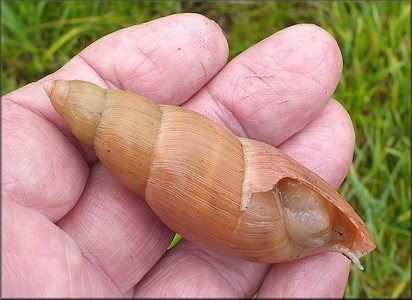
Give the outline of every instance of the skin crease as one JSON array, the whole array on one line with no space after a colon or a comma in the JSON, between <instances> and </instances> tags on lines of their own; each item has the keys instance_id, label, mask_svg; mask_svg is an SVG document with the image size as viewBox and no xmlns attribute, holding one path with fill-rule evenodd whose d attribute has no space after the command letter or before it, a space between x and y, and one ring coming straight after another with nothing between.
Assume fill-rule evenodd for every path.
<instances>
[{"instance_id":1,"label":"skin crease","mask_svg":"<svg viewBox=\"0 0 412 300\"><path fill-rule=\"evenodd\" d=\"M151 211L145 202L120 185L96 159L93 153L74 140L62 119L53 109L42 87L44 82L51 79L77 79L89 81L104 87L123 89L138 93L157 103L181 105L202 113L239 136L245 136L275 145L317 173L337 189L347 173L353 155L354 135L350 118L343 107L331 97L341 76L342 58L338 45L329 34L317 26L306 24L291 26L272 35L244 52L225 66L228 54L227 42L220 28L207 18L196 14L178 14L120 30L93 43L59 70L39 81L25 86L3 97L2 102L3 157L2 172L2 232L3 236L2 261L2 295L6 297L133 297L250 297L257 293L257 297L343 297L351 262L339 253L325 253L290 262L273 265L246 262L200 248L186 241L180 243L170 251L165 251L174 235ZM267 77L246 77L245 74L273 74Z\"/></svg>"}]
</instances>

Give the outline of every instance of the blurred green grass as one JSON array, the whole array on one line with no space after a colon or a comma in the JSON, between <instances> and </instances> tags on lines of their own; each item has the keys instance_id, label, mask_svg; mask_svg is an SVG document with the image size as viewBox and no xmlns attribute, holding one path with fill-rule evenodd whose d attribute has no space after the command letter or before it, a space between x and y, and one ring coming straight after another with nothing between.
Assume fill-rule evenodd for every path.
<instances>
[{"instance_id":1,"label":"blurred green grass","mask_svg":"<svg viewBox=\"0 0 412 300\"><path fill-rule=\"evenodd\" d=\"M199 12L215 20L222 27L229 42L230 50L230 59L250 46L278 30L295 23L314 23L326 29L339 42L344 60L343 77L334 96L344 105L351 115L356 130L356 146L354 158L350 171L340 191L366 222L376 242L377 249L361 260L366 270L361 272L353 266L344 298L411 298L410 270L411 262L411 161L410 157L411 141L411 83L410 70L411 40L411 19L410 2L255 2L251 1L223 2L74 2L21 2L1 1L2 23L2 95L30 82L35 81L56 70L82 49L99 38L121 28L180 12Z\"/></svg>"}]
</instances>

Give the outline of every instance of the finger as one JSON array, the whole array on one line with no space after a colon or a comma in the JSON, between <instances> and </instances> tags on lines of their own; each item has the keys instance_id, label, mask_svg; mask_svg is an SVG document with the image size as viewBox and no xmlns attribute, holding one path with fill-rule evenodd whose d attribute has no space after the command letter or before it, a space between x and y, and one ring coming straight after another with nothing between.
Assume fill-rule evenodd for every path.
<instances>
[{"instance_id":1,"label":"finger","mask_svg":"<svg viewBox=\"0 0 412 300\"><path fill-rule=\"evenodd\" d=\"M346 176L353 158L355 139L354 129L349 115L343 106L335 100L330 100L319 116L299 132L277 147L291 156L326 180L332 187L338 188Z\"/></svg>"},{"instance_id":2,"label":"finger","mask_svg":"<svg viewBox=\"0 0 412 300\"><path fill-rule=\"evenodd\" d=\"M58 220L74 205L85 185L87 177L87 165L78 152L89 162L95 159L90 150L82 148L69 132L62 119L53 109L42 87L44 80L61 78L66 79L82 79L97 83L103 86L120 87L149 96L154 100L166 103L180 103L195 93L223 66L227 58L227 43L222 32L213 22L202 16L195 14L182 14L167 17L118 31L94 43L57 72L40 81L26 86L3 97L2 101L3 147L3 171L2 182L3 190L15 201L42 212L54 221ZM118 83L125 81L122 86ZM62 135L56 127L60 128Z\"/></svg>"},{"instance_id":3,"label":"finger","mask_svg":"<svg viewBox=\"0 0 412 300\"><path fill-rule=\"evenodd\" d=\"M259 287L269 267L267 264L263 264L246 262L211 251L203 249L184 240L182 240L179 244L166 253L162 259L146 276L137 286L134 295L135 298L147 298L149 297L158 298L250 298Z\"/></svg>"},{"instance_id":4,"label":"finger","mask_svg":"<svg viewBox=\"0 0 412 300\"><path fill-rule=\"evenodd\" d=\"M324 253L307 257L292 262L276 264L272 266L257 294L257 298L342 298L345 290L350 268L350 261L341 254L333 253Z\"/></svg>"},{"instance_id":5,"label":"finger","mask_svg":"<svg viewBox=\"0 0 412 300\"><path fill-rule=\"evenodd\" d=\"M174 233L159 220L149 207L145 201L121 185L101 164L97 163L91 168L88 184L76 206L61 220L57 224L72 237L79 247L85 258L112 281L121 292L126 293L146 274L165 252L173 237Z\"/></svg>"},{"instance_id":6,"label":"finger","mask_svg":"<svg viewBox=\"0 0 412 300\"><path fill-rule=\"evenodd\" d=\"M43 87L45 81L56 79L76 79L89 81L99 85L104 88L124 89L141 95L157 103L178 105L184 102L193 95L219 71L226 63L228 55L228 45L221 29L211 20L199 14L185 13L168 16L145 23L122 29L106 36L95 42L78 54L58 71L34 83L25 86L2 97L12 101L59 125L63 124L62 120L52 107Z\"/></svg>"},{"instance_id":7,"label":"finger","mask_svg":"<svg viewBox=\"0 0 412 300\"><path fill-rule=\"evenodd\" d=\"M122 296L120 292L105 274L98 271L94 264L83 257L81 251L68 235L52 223L42 214L20 205L3 196L2 203L2 296L13 298L48 298L109 297Z\"/></svg>"},{"instance_id":8,"label":"finger","mask_svg":"<svg viewBox=\"0 0 412 300\"><path fill-rule=\"evenodd\" d=\"M60 131L46 120L31 111L14 104L3 99L2 125L3 141L2 152L2 194L15 202L42 213L54 222L58 220L75 205L85 186L88 175L88 166L80 154L66 138L62 135Z\"/></svg>"},{"instance_id":9,"label":"finger","mask_svg":"<svg viewBox=\"0 0 412 300\"><path fill-rule=\"evenodd\" d=\"M188 13L168 16L151 22L123 29L115 34L107 36L83 51L79 56L98 76L98 80L102 79L108 87L131 91L144 97L156 103L179 105L191 97L225 65L228 57L228 46L222 31L214 22L201 15ZM103 57L109 57L109 59L100 59Z\"/></svg>"},{"instance_id":10,"label":"finger","mask_svg":"<svg viewBox=\"0 0 412 300\"><path fill-rule=\"evenodd\" d=\"M247 136L276 146L303 128L317 116L329 100L335 90L340 78L342 69L342 57L336 41L324 30L314 25L305 24L292 26L278 32L260 42L235 58L189 102L187 106L208 116L238 136Z\"/></svg>"}]
</instances>

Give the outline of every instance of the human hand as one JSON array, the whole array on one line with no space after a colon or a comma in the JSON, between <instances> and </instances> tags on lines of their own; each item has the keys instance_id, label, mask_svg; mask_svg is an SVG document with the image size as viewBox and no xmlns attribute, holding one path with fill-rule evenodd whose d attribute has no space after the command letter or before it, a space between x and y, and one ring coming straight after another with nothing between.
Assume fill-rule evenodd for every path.
<instances>
[{"instance_id":1,"label":"human hand","mask_svg":"<svg viewBox=\"0 0 412 300\"><path fill-rule=\"evenodd\" d=\"M3 97L3 156L2 175L3 233L2 296L55 297L251 297L257 292L257 297L343 297L351 262L339 253L324 253L289 262L271 265L243 261L204 249L185 241L165 252L174 234L154 214L144 201L118 183L101 164L92 152L78 143L69 132L62 118L54 111L43 88L44 81L54 79L78 79L93 82L103 87L128 90L141 95L157 103L181 105L204 114L236 135L248 137L276 146L318 174L336 188L343 181L352 160L354 137L351 121L343 107L331 98L341 76L342 60L339 48L334 39L323 30L313 25L296 25L278 32L250 48L226 65L228 50L226 39L220 29L207 18L194 14L179 14L121 30L96 41L56 72L37 82L28 85Z\"/></svg>"}]
</instances>

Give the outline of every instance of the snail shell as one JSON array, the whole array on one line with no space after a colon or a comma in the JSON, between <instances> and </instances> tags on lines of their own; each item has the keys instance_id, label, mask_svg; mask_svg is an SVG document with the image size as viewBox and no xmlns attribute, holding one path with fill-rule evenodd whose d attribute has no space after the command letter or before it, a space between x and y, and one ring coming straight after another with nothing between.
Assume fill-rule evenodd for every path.
<instances>
[{"instance_id":1,"label":"snail shell","mask_svg":"<svg viewBox=\"0 0 412 300\"><path fill-rule=\"evenodd\" d=\"M376 248L373 240L364 223L350 205L331 187L321 178L276 148L258 141L233 136L214 122L195 112L179 107L163 105L158 106L142 97L129 92L114 90L105 90L91 83L76 80L72 81L57 80L46 83L45 89L55 109L66 121L73 134L83 143L94 149L99 159L121 183L145 199L156 214L166 225L186 239L207 248L249 261L273 263L289 261L314 254L329 251L342 253L362 269L359 258Z\"/></svg>"}]
</instances>

